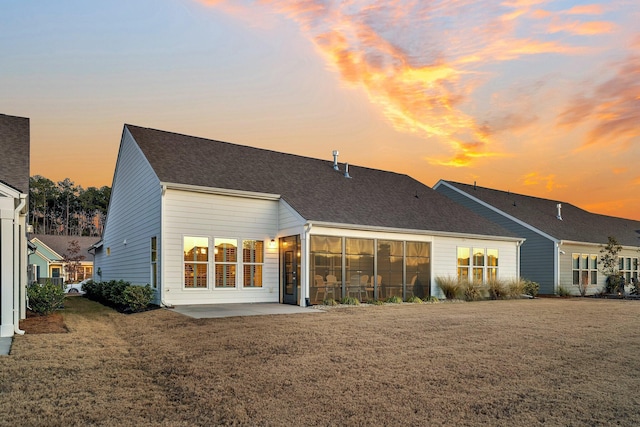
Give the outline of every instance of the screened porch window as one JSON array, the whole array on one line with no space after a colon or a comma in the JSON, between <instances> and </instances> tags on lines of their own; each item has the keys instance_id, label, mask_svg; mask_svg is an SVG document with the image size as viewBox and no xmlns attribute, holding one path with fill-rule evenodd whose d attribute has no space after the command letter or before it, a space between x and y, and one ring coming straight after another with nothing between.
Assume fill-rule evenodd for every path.
<instances>
[{"instance_id":1,"label":"screened porch window","mask_svg":"<svg viewBox=\"0 0 640 427\"><path fill-rule=\"evenodd\" d=\"M367 300L367 288L374 271L374 243L373 239L346 238L345 241L346 267L347 281L347 296L351 296L356 297L360 300Z\"/></svg>"},{"instance_id":2,"label":"screened porch window","mask_svg":"<svg viewBox=\"0 0 640 427\"><path fill-rule=\"evenodd\" d=\"M310 297L313 303L317 304L328 298L339 300L341 298L342 276L342 237L318 236L317 235L310 238Z\"/></svg>"},{"instance_id":3,"label":"screened porch window","mask_svg":"<svg viewBox=\"0 0 640 427\"><path fill-rule=\"evenodd\" d=\"M392 296L402 297L404 259L404 241L378 240L377 277L377 294L378 298L388 298Z\"/></svg>"},{"instance_id":4,"label":"screened porch window","mask_svg":"<svg viewBox=\"0 0 640 427\"><path fill-rule=\"evenodd\" d=\"M423 298L430 295L430 243L424 242L407 242L406 247L406 269L407 277L406 298L413 296Z\"/></svg>"}]
</instances>

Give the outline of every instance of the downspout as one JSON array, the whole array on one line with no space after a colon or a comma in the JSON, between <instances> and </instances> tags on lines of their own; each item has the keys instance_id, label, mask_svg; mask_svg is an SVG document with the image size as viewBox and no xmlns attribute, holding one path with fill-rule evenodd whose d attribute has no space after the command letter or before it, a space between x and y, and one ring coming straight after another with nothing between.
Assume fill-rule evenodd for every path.
<instances>
[{"instance_id":1,"label":"downspout","mask_svg":"<svg viewBox=\"0 0 640 427\"><path fill-rule=\"evenodd\" d=\"M560 284L560 255L565 253L560 247L562 243L564 242L560 241L556 243L556 247L554 263L555 273L556 277L555 278L556 283L554 289L554 294L557 294L559 290Z\"/></svg>"},{"instance_id":2,"label":"downspout","mask_svg":"<svg viewBox=\"0 0 640 427\"><path fill-rule=\"evenodd\" d=\"M300 286L302 296L301 294L300 298L302 307L306 307L308 305L306 303L309 299L307 294L309 293L309 253L309 245L310 231L312 227L312 223L307 223L304 227L304 253L303 251L304 259L304 263L303 261L304 269L300 272L302 277L307 278L301 283L306 283L306 286ZM300 281L303 278L299 278Z\"/></svg>"},{"instance_id":3,"label":"downspout","mask_svg":"<svg viewBox=\"0 0 640 427\"><path fill-rule=\"evenodd\" d=\"M164 264L165 252L163 248L164 226L165 198L167 188L167 184L161 184L161 201L160 224L160 230L158 242L157 242L160 253L159 261L160 263L157 274L159 282L160 292L160 303L161 307L172 308L174 307L170 304L165 303L165 284L164 286L165 278L163 273L165 262Z\"/></svg>"},{"instance_id":4,"label":"downspout","mask_svg":"<svg viewBox=\"0 0 640 427\"><path fill-rule=\"evenodd\" d=\"M26 204L26 194L20 194L20 204L15 208L14 223L14 248L20 248L20 257L14 257L14 304L13 308L14 316L14 332L19 335L24 335L26 331L19 329L20 311L20 296L23 290L20 282L21 276L21 269L20 264L24 256L22 253L22 249L20 245L20 223L19 219L22 214L20 213Z\"/></svg>"},{"instance_id":5,"label":"downspout","mask_svg":"<svg viewBox=\"0 0 640 427\"><path fill-rule=\"evenodd\" d=\"M517 278L521 278L521 247L524 242L524 240L521 240L517 242Z\"/></svg>"}]
</instances>

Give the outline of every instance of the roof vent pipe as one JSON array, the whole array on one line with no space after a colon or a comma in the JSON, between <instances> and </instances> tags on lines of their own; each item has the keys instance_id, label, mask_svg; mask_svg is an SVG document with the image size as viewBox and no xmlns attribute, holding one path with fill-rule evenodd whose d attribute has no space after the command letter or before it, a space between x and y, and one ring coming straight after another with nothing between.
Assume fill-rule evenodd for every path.
<instances>
[{"instance_id":1,"label":"roof vent pipe","mask_svg":"<svg viewBox=\"0 0 640 427\"><path fill-rule=\"evenodd\" d=\"M349 174L349 164L347 163L345 163L345 168L344 177L347 178L351 178L351 176Z\"/></svg>"},{"instance_id":2,"label":"roof vent pipe","mask_svg":"<svg viewBox=\"0 0 640 427\"><path fill-rule=\"evenodd\" d=\"M557 218L558 220L562 220L561 211L562 206L561 203L559 203L556 205L557 209Z\"/></svg>"},{"instance_id":3,"label":"roof vent pipe","mask_svg":"<svg viewBox=\"0 0 640 427\"><path fill-rule=\"evenodd\" d=\"M338 157L339 153L338 150L333 150L333 154L334 160L333 169L337 171L338 169L339 171L338 161Z\"/></svg>"}]
</instances>

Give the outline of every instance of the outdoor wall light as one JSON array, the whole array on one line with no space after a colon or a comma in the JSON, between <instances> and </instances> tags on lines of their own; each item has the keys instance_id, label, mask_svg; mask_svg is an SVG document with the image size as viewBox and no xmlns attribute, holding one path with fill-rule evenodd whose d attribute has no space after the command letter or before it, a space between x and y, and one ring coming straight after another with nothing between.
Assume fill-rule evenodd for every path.
<instances>
[{"instance_id":1,"label":"outdoor wall light","mask_svg":"<svg viewBox=\"0 0 640 427\"><path fill-rule=\"evenodd\" d=\"M269 243L269 248L274 249L278 246L277 245L276 242L274 238L272 238Z\"/></svg>"}]
</instances>

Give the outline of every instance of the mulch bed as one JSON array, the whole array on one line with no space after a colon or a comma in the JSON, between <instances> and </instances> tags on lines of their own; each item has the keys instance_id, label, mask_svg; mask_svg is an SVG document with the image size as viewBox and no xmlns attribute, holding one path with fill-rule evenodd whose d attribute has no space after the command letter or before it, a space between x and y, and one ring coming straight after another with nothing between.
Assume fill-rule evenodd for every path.
<instances>
[{"instance_id":1,"label":"mulch bed","mask_svg":"<svg viewBox=\"0 0 640 427\"><path fill-rule=\"evenodd\" d=\"M42 316L27 309L26 319L21 320L19 325L20 329L24 330L26 334L42 334L63 333L67 333L68 330L64 322L63 315L59 312L55 312L47 316Z\"/></svg>"}]
</instances>

